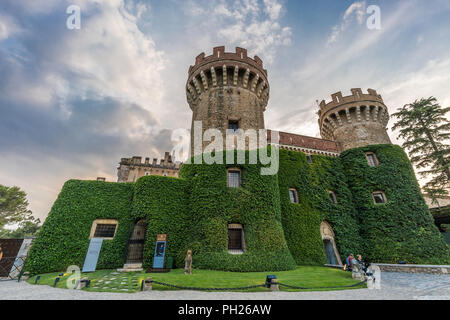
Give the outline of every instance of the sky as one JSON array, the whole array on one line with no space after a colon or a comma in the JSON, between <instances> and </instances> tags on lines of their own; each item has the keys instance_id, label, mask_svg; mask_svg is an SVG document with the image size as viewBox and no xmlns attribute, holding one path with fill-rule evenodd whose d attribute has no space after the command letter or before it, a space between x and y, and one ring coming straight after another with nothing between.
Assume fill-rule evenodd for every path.
<instances>
[{"instance_id":1,"label":"sky","mask_svg":"<svg viewBox=\"0 0 450 320\"><path fill-rule=\"evenodd\" d=\"M233 53L236 46L247 48L249 56L258 55L267 69L271 90L269 103L265 115L266 128L319 137L316 100L330 101L332 93L340 91L349 96L351 88L374 89L381 94L391 114L400 107L422 97L435 96L442 106L450 106L450 4L449 0L373 1L320 0L314 1L282 0L96 0L1 0L0 5L0 184L19 187L27 193L31 209L36 217L45 218L65 181L72 179L94 179L99 176L106 177L107 181L116 181L119 158L135 156L161 158L165 151L170 151L176 142L170 139L174 130L190 128L192 114L186 101L185 88L188 69L200 52L210 55L213 47L223 45ZM80 7L80 29L69 29L66 23L72 12L66 13L70 4ZM374 13L366 9L375 4L380 10L380 29L368 28L367 21ZM389 130L391 140L398 144L397 133Z\"/></svg>"}]
</instances>

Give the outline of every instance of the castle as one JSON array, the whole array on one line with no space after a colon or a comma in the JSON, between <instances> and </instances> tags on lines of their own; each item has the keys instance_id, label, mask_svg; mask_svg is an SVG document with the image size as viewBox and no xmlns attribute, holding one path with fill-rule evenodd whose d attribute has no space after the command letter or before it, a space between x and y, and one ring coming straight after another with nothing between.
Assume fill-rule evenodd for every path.
<instances>
[{"instance_id":1,"label":"castle","mask_svg":"<svg viewBox=\"0 0 450 320\"><path fill-rule=\"evenodd\" d=\"M398 262L443 264L450 261L449 250L433 221L422 195L410 162L402 148L391 144L386 128L389 118L388 110L381 96L374 90L351 89L351 95L343 96L341 92L333 94L330 102L322 101L318 112L320 133L323 139L269 130L265 131L264 115L269 99L270 89L267 71L259 57L249 58L245 49L237 48L234 53L225 52L225 47L215 47L211 56L199 55L189 69L186 90L187 101L193 113L191 133L191 156L200 156L209 152L208 143L203 140L197 147L193 141L204 136L210 128L225 134L242 130L254 130L260 136L263 131L269 146L266 151L274 152L279 149L279 170L274 175L261 175L259 171L267 165L259 159L255 164L248 163L253 151L249 142L245 139L245 163L184 164L174 163L168 152L160 163L139 157L123 158L118 169L118 182L68 180L64 186L32 248L27 266L32 273L59 271L72 264L82 264L91 238L104 238L97 268L118 268L129 265L148 268L152 266L156 235L167 234L167 256L174 258L176 267L182 267L187 249L193 250L193 267L232 271L271 271L292 269L299 265L341 264L346 255L359 253L375 262ZM226 158L226 152L215 151L214 156Z\"/></svg>"}]
</instances>

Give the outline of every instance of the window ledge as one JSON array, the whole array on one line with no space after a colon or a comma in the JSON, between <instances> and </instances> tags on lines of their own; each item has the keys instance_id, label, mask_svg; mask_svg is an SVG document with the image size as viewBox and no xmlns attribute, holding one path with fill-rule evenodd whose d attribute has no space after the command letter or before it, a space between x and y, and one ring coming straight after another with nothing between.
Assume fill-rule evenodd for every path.
<instances>
[{"instance_id":1,"label":"window ledge","mask_svg":"<svg viewBox=\"0 0 450 320\"><path fill-rule=\"evenodd\" d=\"M231 254L236 255L240 255L244 253L244 251L242 250L228 250L228 253Z\"/></svg>"}]
</instances>

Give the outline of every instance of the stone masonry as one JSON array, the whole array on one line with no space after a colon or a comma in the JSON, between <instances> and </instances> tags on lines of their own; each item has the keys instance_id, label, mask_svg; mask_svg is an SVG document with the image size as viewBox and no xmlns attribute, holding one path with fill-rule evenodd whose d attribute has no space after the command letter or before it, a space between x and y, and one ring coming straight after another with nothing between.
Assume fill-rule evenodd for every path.
<instances>
[{"instance_id":1,"label":"stone masonry","mask_svg":"<svg viewBox=\"0 0 450 320\"><path fill-rule=\"evenodd\" d=\"M243 130L252 129L264 129L264 113L269 97L269 85L267 79L267 73L260 58L256 56L253 59L247 56L247 49L237 48L235 53L226 53L224 46L214 48L211 56L205 57L204 53L197 56L195 64L189 68L186 90L187 100L193 112L191 134L191 155L196 155L202 152L210 142L204 141L201 149L195 150L192 142L194 137L194 121L202 121L202 137L206 130L213 128L221 131L224 138L231 121L237 124L238 128Z\"/></svg>"},{"instance_id":2,"label":"stone masonry","mask_svg":"<svg viewBox=\"0 0 450 320\"><path fill-rule=\"evenodd\" d=\"M319 125L321 134L323 138L336 141L342 145L342 151L352 148L355 148L375 144L391 144L386 128L389 118L388 110L383 101L382 97L373 89L368 89L368 94L364 94L360 88L351 89L352 95L343 97L341 91L332 95L332 101L326 104L324 99L320 104L319 117Z\"/></svg>"},{"instance_id":3,"label":"stone masonry","mask_svg":"<svg viewBox=\"0 0 450 320\"><path fill-rule=\"evenodd\" d=\"M119 164L118 171L118 182L134 182L141 177L147 175L156 175L174 177L178 177L179 173L182 163L178 162L173 162L172 157L169 152L165 152L164 160L162 158L158 164L156 157L150 164L150 158L145 158L145 162L142 164L142 157L136 156L129 158L122 158Z\"/></svg>"}]
</instances>

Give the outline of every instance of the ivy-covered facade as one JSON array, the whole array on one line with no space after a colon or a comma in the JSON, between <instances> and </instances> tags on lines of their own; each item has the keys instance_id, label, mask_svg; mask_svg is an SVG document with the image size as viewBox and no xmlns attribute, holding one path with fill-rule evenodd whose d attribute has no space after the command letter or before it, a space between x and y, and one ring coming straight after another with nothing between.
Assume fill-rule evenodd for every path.
<instances>
[{"instance_id":1,"label":"ivy-covered facade","mask_svg":"<svg viewBox=\"0 0 450 320\"><path fill-rule=\"evenodd\" d=\"M136 222L146 220L145 241L143 247L143 268L152 268L156 234L167 234L167 257L173 257L176 267L183 267L187 249L192 250L194 267L198 268L233 271L273 271L294 269L297 265L322 265L330 261L326 238L321 228L325 223L332 231L333 252L338 256L336 262L343 261L349 253L360 254L374 262L397 263L446 264L450 262L449 249L436 226L422 196L411 165L404 151L399 146L384 144L346 150L338 157L313 155L308 160L305 153L280 149L279 153L280 167L276 175L260 175L261 164L232 165L220 164L184 164L179 177L146 176L133 183L69 180L63 187L31 249L26 268L33 274L64 270L71 265L83 266L92 233L93 223L99 219L110 219L116 221L116 229L113 237L104 239L97 268L121 268L127 261L128 242ZM243 247L239 253L230 251L230 226L241 226ZM229 187L229 171L239 172L239 187ZM377 156L377 166L371 166L367 158L367 152ZM374 196L377 191L385 197L385 203L378 203Z\"/></svg>"}]
</instances>

